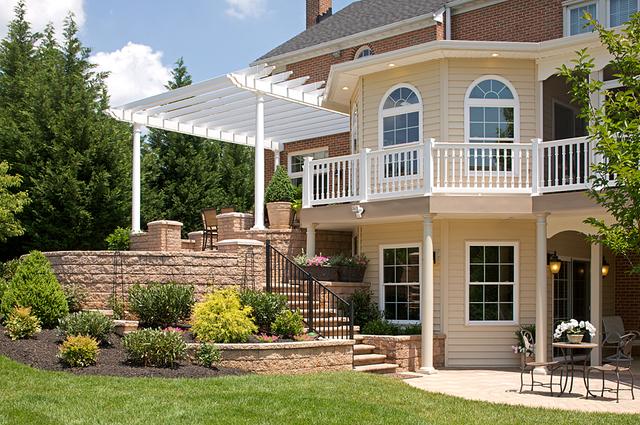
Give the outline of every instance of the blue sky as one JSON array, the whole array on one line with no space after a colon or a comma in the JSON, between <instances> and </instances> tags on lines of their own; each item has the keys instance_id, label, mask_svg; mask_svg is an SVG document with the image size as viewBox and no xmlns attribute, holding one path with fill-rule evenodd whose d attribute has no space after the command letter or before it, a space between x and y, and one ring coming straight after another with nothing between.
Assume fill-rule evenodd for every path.
<instances>
[{"instance_id":1,"label":"blue sky","mask_svg":"<svg viewBox=\"0 0 640 425\"><path fill-rule=\"evenodd\" d=\"M113 105L161 92L176 59L182 56L195 82L242 68L269 50L305 29L305 0L51 0L27 0L28 16L36 30L41 29L49 20L59 27L68 10L72 10L77 17L83 42L92 49L94 61L99 69L112 72L108 83ZM3 36L17 0L0 0L0 23ZM353 0L333 0L334 12L349 4Z\"/></svg>"}]
</instances>

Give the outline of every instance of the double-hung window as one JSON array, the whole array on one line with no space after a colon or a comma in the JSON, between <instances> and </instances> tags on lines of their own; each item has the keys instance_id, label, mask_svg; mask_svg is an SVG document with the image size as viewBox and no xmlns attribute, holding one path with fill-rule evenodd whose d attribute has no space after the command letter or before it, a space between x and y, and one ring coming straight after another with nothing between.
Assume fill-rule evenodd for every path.
<instances>
[{"instance_id":1,"label":"double-hung window","mask_svg":"<svg viewBox=\"0 0 640 425\"><path fill-rule=\"evenodd\" d=\"M288 160L288 174L291 179L294 186L301 186L303 177L304 157L311 157L315 160L316 159L323 159L328 157L328 149L321 149L323 150L300 152L296 152L289 155Z\"/></svg>"},{"instance_id":2,"label":"double-hung window","mask_svg":"<svg viewBox=\"0 0 640 425\"><path fill-rule=\"evenodd\" d=\"M593 27L589 25L584 15L587 13L606 27L616 27L624 24L629 21L632 15L640 11L640 0L568 0L564 2L565 6L564 30L566 37L593 31Z\"/></svg>"},{"instance_id":3,"label":"double-hung window","mask_svg":"<svg viewBox=\"0 0 640 425\"><path fill-rule=\"evenodd\" d=\"M595 1L589 1L585 2L581 2L567 6L565 13L565 33L570 36L589 32L593 31L593 27L589 25L585 17L585 13L588 13L592 18L599 19L598 14L598 3Z\"/></svg>"},{"instance_id":4,"label":"double-hung window","mask_svg":"<svg viewBox=\"0 0 640 425\"><path fill-rule=\"evenodd\" d=\"M513 242L468 242L466 245L467 255L467 317L469 323L517 323L518 255L518 245Z\"/></svg>"},{"instance_id":5,"label":"double-hung window","mask_svg":"<svg viewBox=\"0 0 640 425\"><path fill-rule=\"evenodd\" d=\"M420 247L416 245L400 245L398 246L386 246L381 248L381 262L382 268L381 273L382 279L381 304L384 310L384 315L387 320L398 322L420 322L420 267Z\"/></svg>"},{"instance_id":6,"label":"double-hung window","mask_svg":"<svg viewBox=\"0 0 640 425\"><path fill-rule=\"evenodd\" d=\"M629 21L632 15L638 12L640 0L609 0L609 25L612 27L620 26Z\"/></svg>"}]
</instances>

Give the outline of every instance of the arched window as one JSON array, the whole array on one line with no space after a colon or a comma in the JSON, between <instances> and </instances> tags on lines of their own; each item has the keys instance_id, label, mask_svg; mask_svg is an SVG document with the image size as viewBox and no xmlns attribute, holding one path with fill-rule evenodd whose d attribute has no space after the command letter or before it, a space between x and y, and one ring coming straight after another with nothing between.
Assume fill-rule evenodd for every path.
<instances>
[{"instance_id":1,"label":"arched window","mask_svg":"<svg viewBox=\"0 0 640 425\"><path fill-rule=\"evenodd\" d=\"M383 148L409 143L420 142L422 139L422 102L419 93L415 88L408 85L393 86L383 99L380 108L380 147Z\"/></svg>"},{"instance_id":2,"label":"arched window","mask_svg":"<svg viewBox=\"0 0 640 425\"><path fill-rule=\"evenodd\" d=\"M358 105L354 104L352 112L351 121L351 153L353 154L357 153L358 149Z\"/></svg>"},{"instance_id":3,"label":"arched window","mask_svg":"<svg viewBox=\"0 0 640 425\"><path fill-rule=\"evenodd\" d=\"M355 60L373 55L373 51L372 50L368 45L364 45L357 50L354 56L354 60Z\"/></svg>"},{"instance_id":4,"label":"arched window","mask_svg":"<svg viewBox=\"0 0 640 425\"><path fill-rule=\"evenodd\" d=\"M516 91L508 81L498 76L486 76L473 82L467 91L465 99L465 140L470 143L513 143L519 139L519 103ZM470 170L477 170L511 171L512 166L510 157L504 157L505 153L500 150L475 149L470 151Z\"/></svg>"}]
</instances>

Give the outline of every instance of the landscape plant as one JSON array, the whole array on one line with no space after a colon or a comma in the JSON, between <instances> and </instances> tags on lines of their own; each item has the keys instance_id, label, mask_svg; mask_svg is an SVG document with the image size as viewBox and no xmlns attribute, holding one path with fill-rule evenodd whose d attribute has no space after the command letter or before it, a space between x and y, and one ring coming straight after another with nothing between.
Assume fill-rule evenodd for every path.
<instances>
[{"instance_id":1,"label":"landscape plant","mask_svg":"<svg viewBox=\"0 0 640 425\"><path fill-rule=\"evenodd\" d=\"M129 228L117 227L113 232L106 237L105 241L107 245L107 249L113 251L125 251L129 249L130 245L130 234L131 232Z\"/></svg>"},{"instance_id":2,"label":"landscape plant","mask_svg":"<svg viewBox=\"0 0 640 425\"><path fill-rule=\"evenodd\" d=\"M107 300L107 307L112 310L113 314L113 320L120 320L125 319L125 305L124 301L119 298L115 292L110 294Z\"/></svg>"},{"instance_id":3,"label":"landscape plant","mask_svg":"<svg viewBox=\"0 0 640 425\"><path fill-rule=\"evenodd\" d=\"M64 341L60 347L58 356L63 363L64 364L69 367L85 367L93 365L96 363L99 351L98 342L94 339L92 337L79 335L80 336L68 336Z\"/></svg>"},{"instance_id":4,"label":"landscape plant","mask_svg":"<svg viewBox=\"0 0 640 425\"><path fill-rule=\"evenodd\" d=\"M63 284L62 289L66 298L70 314L81 311L82 305L88 296L87 292L84 288L79 285L75 284Z\"/></svg>"},{"instance_id":5,"label":"landscape plant","mask_svg":"<svg viewBox=\"0 0 640 425\"><path fill-rule=\"evenodd\" d=\"M382 318L377 304L373 300L373 294L370 289L359 289L361 288L355 290L351 296L348 299L349 304L353 305L354 315L354 325L362 327L370 322Z\"/></svg>"},{"instance_id":6,"label":"landscape plant","mask_svg":"<svg viewBox=\"0 0 640 425\"><path fill-rule=\"evenodd\" d=\"M204 342L230 343L237 342L246 342L249 336L255 333L258 329L252 318L252 308L248 306L243 306L238 291L234 289L221 289L208 294L203 301L195 305L191 323L191 330L198 340Z\"/></svg>"},{"instance_id":7,"label":"landscape plant","mask_svg":"<svg viewBox=\"0 0 640 425\"><path fill-rule=\"evenodd\" d=\"M296 194L295 189L287 172L283 166L278 166L275 171L265 191L265 203L278 202L293 202Z\"/></svg>"},{"instance_id":8,"label":"landscape plant","mask_svg":"<svg viewBox=\"0 0 640 425\"><path fill-rule=\"evenodd\" d=\"M219 349L213 344L205 342L201 344L196 353L196 357L197 363L204 367L211 368L216 368L221 361L222 357Z\"/></svg>"},{"instance_id":9,"label":"landscape plant","mask_svg":"<svg viewBox=\"0 0 640 425\"><path fill-rule=\"evenodd\" d=\"M33 251L20 261L10 282L2 297L2 302L0 306L1 311L4 317L16 306L31 307L32 314L36 316L41 322L42 327L49 329L57 326L59 319L68 314L68 307L65 295L56 277L48 260L41 252Z\"/></svg>"},{"instance_id":10,"label":"landscape plant","mask_svg":"<svg viewBox=\"0 0 640 425\"><path fill-rule=\"evenodd\" d=\"M129 309L137 316L142 327L157 328L164 328L175 325L186 320L190 317L194 302L194 287L191 285L183 285L175 283L151 283L145 286L137 284L132 287L129 292Z\"/></svg>"},{"instance_id":11,"label":"landscape plant","mask_svg":"<svg viewBox=\"0 0 640 425\"><path fill-rule=\"evenodd\" d=\"M7 335L13 340L24 339L32 337L41 331L40 322L38 318L31 314L31 308L27 307L15 307L9 315L5 326Z\"/></svg>"},{"instance_id":12,"label":"landscape plant","mask_svg":"<svg viewBox=\"0 0 640 425\"><path fill-rule=\"evenodd\" d=\"M271 326L273 333L284 338L293 338L296 336L301 335L304 331L303 315L298 311L285 310L278 314Z\"/></svg>"},{"instance_id":13,"label":"landscape plant","mask_svg":"<svg viewBox=\"0 0 640 425\"><path fill-rule=\"evenodd\" d=\"M123 339L123 345L127 357L127 361L132 365L149 367L175 367L179 361L184 359L186 355L186 345L181 332L165 331L157 329L141 329L125 335Z\"/></svg>"},{"instance_id":14,"label":"landscape plant","mask_svg":"<svg viewBox=\"0 0 640 425\"><path fill-rule=\"evenodd\" d=\"M421 324L413 324L401 325L389 322L389 321L383 318L379 318L366 323L361 329L361 334L368 335L421 335Z\"/></svg>"},{"instance_id":15,"label":"landscape plant","mask_svg":"<svg viewBox=\"0 0 640 425\"><path fill-rule=\"evenodd\" d=\"M58 326L60 333L64 336L88 336L93 338L102 345L108 344L110 335L114 330L114 323L108 316L96 311L86 311L73 313L61 319Z\"/></svg>"},{"instance_id":16,"label":"landscape plant","mask_svg":"<svg viewBox=\"0 0 640 425\"><path fill-rule=\"evenodd\" d=\"M11 175L8 173L9 169L9 165L5 160L0 163L0 242L5 242L8 238L22 235L24 232L24 228L18 218L19 215L30 202L27 192L16 190L21 187L22 179L20 175Z\"/></svg>"},{"instance_id":17,"label":"landscape plant","mask_svg":"<svg viewBox=\"0 0 640 425\"><path fill-rule=\"evenodd\" d=\"M251 307L251 315L260 332L267 333L271 333L271 325L279 313L287 308L287 296L280 294L272 293L264 291L258 291L246 289L239 292L240 299L243 306Z\"/></svg>"}]
</instances>

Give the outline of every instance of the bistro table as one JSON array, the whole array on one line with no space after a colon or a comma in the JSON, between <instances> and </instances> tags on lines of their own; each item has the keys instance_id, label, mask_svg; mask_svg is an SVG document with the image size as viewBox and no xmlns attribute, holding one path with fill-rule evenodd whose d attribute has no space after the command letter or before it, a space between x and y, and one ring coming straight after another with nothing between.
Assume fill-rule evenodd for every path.
<instances>
[{"instance_id":1,"label":"bistro table","mask_svg":"<svg viewBox=\"0 0 640 425\"><path fill-rule=\"evenodd\" d=\"M572 392L575 368L574 353L577 350L587 350L584 360L582 374L583 372L583 380L585 380L585 388L586 386L586 379L585 372L589 355L594 348L598 348L598 344L581 342L577 344L565 342L557 342L552 344L553 348L559 348L562 352L566 372L565 379L565 385L561 387L561 393L562 395L565 391L570 377L569 393Z\"/></svg>"}]
</instances>

